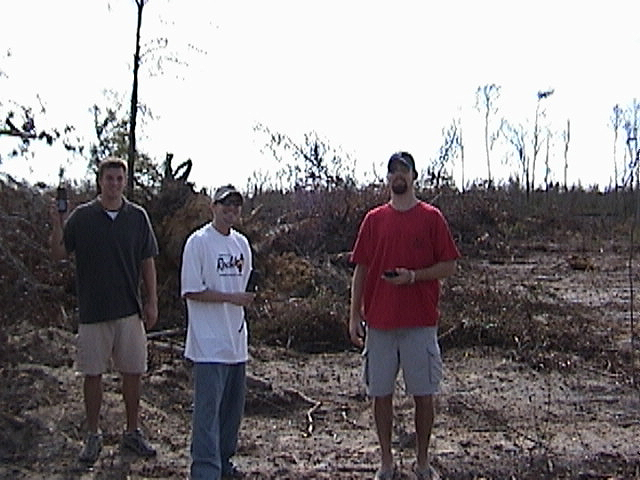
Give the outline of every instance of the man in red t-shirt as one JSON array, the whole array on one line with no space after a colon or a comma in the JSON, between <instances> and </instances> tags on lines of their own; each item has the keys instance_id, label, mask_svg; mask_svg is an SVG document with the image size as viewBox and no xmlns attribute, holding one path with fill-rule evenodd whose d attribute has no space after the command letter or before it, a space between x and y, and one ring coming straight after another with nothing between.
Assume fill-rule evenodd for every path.
<instances>
[{"instance_id":1,"label":"man in red t-shirt","mask_svg":"<svg viewBox=\"0 0 640 480\"><path fill-rule=\"evenodd\" d=\"M391 193L390 201L369 211L362 222L350 260L356 264L352 281L349 333L353 343L364 348L364 376L369 395L373 398L373 411L381 452L381 465L376 474L378 480L392 479L395 473L391 442L393 412L392 401L395 381L401 367L407 392L414 397L417 444L414 471L418 479L440 478L429 463L428 450L434 418L434 394L438 393L442 374L442 365L437 337L438 311L440 280L455 273L457 260L460 256L445 219L437 208L417 199L415 195L414 184L417 174L413 157L408 152L399 152L392 155L388 163L387 179Z\"/></svg>"}]
</instances>

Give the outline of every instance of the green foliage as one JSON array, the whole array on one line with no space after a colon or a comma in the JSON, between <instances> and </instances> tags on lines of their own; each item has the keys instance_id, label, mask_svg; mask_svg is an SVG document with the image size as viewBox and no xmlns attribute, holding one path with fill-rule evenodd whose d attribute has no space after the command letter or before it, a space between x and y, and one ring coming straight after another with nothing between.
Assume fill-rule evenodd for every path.
<instances>
[{"instance_id":1,"label":"green foliage","mask_svg":"<svg viewBox=\"0 0 640 480\"><path fill-rule=\"evenodd\" d=\"M95 104L92 109L94 118L94 129L96 136L96 142L91 144L89 148L90 158L90 169L96 173L100 161L107 157L112 156L126 159L128 155L129 143L129 116L123 112L123 105L116 94L112 92L106 92L109 106L102 108ZM158 193L162 179L162 174L156 163L146 154L138 151L134 171L134 178L137 188L134 192L133 200L141 202L148 201ZM143 113L147 112L145 108L140 108Z\"/></svg>"},{"instance_id":2,"label":"green foliage","mask_svg":"<svg viewBox=\"0 0 640 480\"><path fill-rule=\"evenodd\" d=\"M90 163L92 170L97 171L98 164L105 158L111 156L122 158L126 158L128 150L128 129L129 123L127 117L120 114L121 105L117 105L113 107L106 107L104 110L95 104L92 109L94 120L94 129L96 136L96 143L91 144L89 149L90 155Z\"/></svg>"}]
</instances>

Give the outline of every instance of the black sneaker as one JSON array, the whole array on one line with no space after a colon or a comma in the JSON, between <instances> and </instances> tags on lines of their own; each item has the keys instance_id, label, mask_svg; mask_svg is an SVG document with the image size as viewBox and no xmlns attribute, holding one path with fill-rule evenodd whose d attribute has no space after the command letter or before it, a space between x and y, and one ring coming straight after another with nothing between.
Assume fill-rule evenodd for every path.
<instances>
[{"instance_id":1,"label":"black sneaker","mask_svg":"<svg viewBox=\"0 0 640 480\"><path fill-rule=\"evenodd\" d=\"M86 438L83 448L79 455L79 461L84 463L91 464L95 463L99 456L100 455L103 444L102 434L99 432L97 433L89 433Z\"/></svg>"},{"instance_id":2,"label":"black sneaker","mask_svg":"<svg viewBox=\"0 0 640 480\"><path fill-rule=\"evenodd\" d=\"M122 446L132 451L138 455L147 458L156 456L156 450L147 440L140 429L136 429L136 431L123 433L122 440Z\"/></svg>"}]
</instances>

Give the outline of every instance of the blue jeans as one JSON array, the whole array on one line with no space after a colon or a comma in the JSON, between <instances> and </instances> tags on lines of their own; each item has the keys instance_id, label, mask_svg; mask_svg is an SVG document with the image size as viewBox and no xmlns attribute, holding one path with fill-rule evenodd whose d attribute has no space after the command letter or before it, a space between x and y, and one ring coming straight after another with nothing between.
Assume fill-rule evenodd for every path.
<instances>
[{"instance_id":1,"label":"blue jeans","mask_svg":"<svg viewBox=\"0 0 640 480\"><path fill-rule=\"evenodd\" d=\"M236 453L238 433L244 410L246 387L246 374L245 363L234 364L208 363L194 363L194 407L192 427L191 460L192 459L190 474L192 480L219 480L223 474L228 473L231 467L230 458Z\"/></svg>"}]
</instances>

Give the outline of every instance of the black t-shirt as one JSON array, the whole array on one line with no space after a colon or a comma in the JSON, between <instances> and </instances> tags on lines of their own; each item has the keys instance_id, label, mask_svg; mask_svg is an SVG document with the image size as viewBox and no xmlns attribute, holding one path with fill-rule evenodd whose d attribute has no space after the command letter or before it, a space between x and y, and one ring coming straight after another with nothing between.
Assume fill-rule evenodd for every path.
<instances>
[{"instance_id":1,"label":"black t-shirt","mask_svg":"<svg viewBox=\"0 0 640 480\"><path fill-rule=\"evenodd\" d=\"M93 323L117 319L137 313L142 314L139 285L141 261L158 254L158 245L147 214L142 207L126 200L113 220L105 210L97 199L79 206L69 216L64 228L64 242L66 251L75 253L76 263L76 280L79 303L80 323Z\"/></svg>"}]
</instances>

